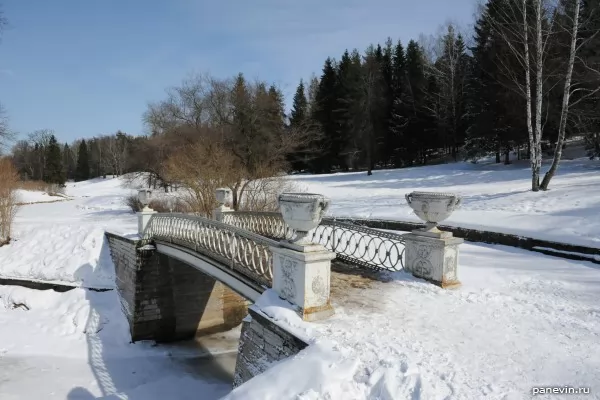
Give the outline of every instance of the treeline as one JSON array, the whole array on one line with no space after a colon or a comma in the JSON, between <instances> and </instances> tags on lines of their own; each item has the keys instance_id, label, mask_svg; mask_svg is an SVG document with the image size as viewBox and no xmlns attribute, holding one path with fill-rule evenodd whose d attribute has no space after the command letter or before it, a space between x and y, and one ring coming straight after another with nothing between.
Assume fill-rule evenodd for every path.
<instances>
[{"instance_id":1,"label":"treeline","mask_svg":"<svg viewBox=\"0 0 600 400\"><path fill-rule=\"evenodd\" d=\"M63 184L68 180L80 181L110 175L121 175L127 172L143 169L150 161L144 159L144 155L149 153L151 146L147 137L135 137L119 131L114 134L98 136L92 138L76 140L70 144L66 143L62 144L58 143L54 131L47 129L42 129L29 134L27 140L20 140L13 146L11 158L23 180L40 180L50 183Z\"/></svg>"},{"instance_id":2,"label":"treeline","mask_svg":"<svg viewBox=\"0 0 600 400\"><path fill-rule=\"evenodd\" d=\"M473 33L461 34L455 26L447 25L442 33L426 42L391 40L370 46L363 52L345 50L339 58L326 58L321 75L299 83L289 115L285 113L283 93L275 86L262 81L250 82L241 74L228 80L204 75L192 77L169 91L166 99L150 105L143 118L151 134L134 137L120 132L60 146L59 151L50 131L38 131L16 145L12 156L22 176L34 179L82 179L129 172L145 172L156 185L182 184L191 189L200 205L210 211L213 187L228 186L233 190L235 207L252 182L284 172L326 172L388 168L469 159L495 154L497 162L509 162L511 151L531 162L533 191L546 188L559 163L565 138L575 135L585 136L591 157L600 155L600 0L488 0L481 10ZM555 154L552 166L540 182L541 152Z\"/></svg>"},{"instance_id":3,"label":"treeline","mask_svg":"<svg viewBox=\"0 0 600 400\"><path fill-rule=\"evenodd\" d=\"M524 158L531 158L530 126L541 126L534 147L546 148L556 144L564 120L565 136L585 135L591 156L600 156L600 105L597 88L600 84L600 1L582 0L575 16L575 0L561 0L554 4L541 0L489 0L476 21L471 47L453 25L448 25L445 33L425 44L410 40L404 48L402 42L389 39L383 44L372 45L361 55L358 50L345 51L339 59L327 58L320 79L314 78L307 84L301 80L295 95L290 121L292 125L311 122L321 127L323 134L317 150L309 149L290 158L295 169L316 172L356 169L370 170L380 167L398 167L427 163L432 160L473 159L495 153L497 162L509 162L509 153L514 151ZM570 63L574 64L567 90L572 96L567 101L567 114L562 114L565 82L569 73ZM572 39L577 43L572 55L570 46ZM529 105L532 115L526 112Z\"/></svg>"}]
</instances>

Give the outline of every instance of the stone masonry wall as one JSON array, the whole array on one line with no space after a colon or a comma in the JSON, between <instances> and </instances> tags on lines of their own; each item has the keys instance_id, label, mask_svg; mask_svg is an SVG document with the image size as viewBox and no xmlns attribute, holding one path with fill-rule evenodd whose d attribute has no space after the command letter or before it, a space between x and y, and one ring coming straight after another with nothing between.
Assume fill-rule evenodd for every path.
<instances>
[{"instance_id":1,"label":"stone masonry wall","mask_svg":"<svg viewBox=\"0 0 600 400\"><path fill-rule=\"evenodd\" d=\"M112 234L106 233L116 271L116 282L123 311L129 322L132 341L145 340L168 341L190 338L194 336L226 331L240 324L247 311L248 302L243 298L224 285L193 267L158 252L152 247L140 247L140 242Z\"/></svg>"},{"instance_id":2,"label":"stone masonry wall","mask_svg":"<svg viewBox=\"0 0 600 400\"><path fill-rule=\"evenodd\" d=\"M304 341L298 338L279 326L269 319L250 307L248 310L249 315L243 322L239 345L239 349L237 358L233 384L234 388L239 386L254 377L266 371L273 363L295 355L308 346Z\"/></svg>"},{"instance_id":3,"label":"stone masonry wall","mask_svg":"<svg viewBox=\"0 0 600 400\"><path fill-rule=\"evenodd\" d=\"M135 302L134 296L135 292L135 279L138 260L136 249L139 245L139 241L126 238L108 232L105 233L109 246L114 266L115 266L116 284L123 313L125 314L131 327L133 324L133 313Z\"/></svg>"}]
</instances>

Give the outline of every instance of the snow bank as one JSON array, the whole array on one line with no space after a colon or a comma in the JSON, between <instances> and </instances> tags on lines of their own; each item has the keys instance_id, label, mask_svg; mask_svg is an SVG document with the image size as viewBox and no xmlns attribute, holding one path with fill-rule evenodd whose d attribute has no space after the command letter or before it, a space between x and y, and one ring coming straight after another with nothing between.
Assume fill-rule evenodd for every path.
<instances>
[{"instance_id":1,"label":"snow bank","mask_svg":"<svg viewBox=\"0 0 600 400\"><path fill-rule=\"evenodd\" d=\"M122 179L99 179L89 181L67 184L66 192L72 200L55 203L26 205L19 209L13 230L13 240L9 245L0 247L0 275L4 278L26 279L97 288L114 288L114 268L104 234L107 229L115 233L130 234L135 233L137 229L135 216L124 203L124 198L133 191L123 187Z\"/></svg>"},{"instance_id":2,"label":"snow bank","mask_svg":"<svg viewBox=\"0 0 600 400\"><path fill-rule=\"evenodd\" d=\"M16 191L17 197L19 203L37 203L48 202L61 201L66 199L60 196L51 196L44 192L32 191L28 191L20 189Z\"/></svg>"},{"instance_id":3,"label":"snow bank","mask_svg":"<svg viewBox=\"0 0 600 400\"><path fill-rule=\"evenodd\" d=\"M2 400L46 398L75 399L106 398L157 400L168 398L186 399L197 398L199 392L205 399L216 399L228 394L231 385L220 379L198 377L194 369L199 352L193 348L172 348L168 346L153 347L150 343L131 344L128 324L120 309L118 297L115 291L101 293L78 288L64 293L58 293L51 290L40 291L17 287L0 286L0 344L0 396ZM14 304L22 304L27 306L14 308Z\"/></svg>"}]
</instances>

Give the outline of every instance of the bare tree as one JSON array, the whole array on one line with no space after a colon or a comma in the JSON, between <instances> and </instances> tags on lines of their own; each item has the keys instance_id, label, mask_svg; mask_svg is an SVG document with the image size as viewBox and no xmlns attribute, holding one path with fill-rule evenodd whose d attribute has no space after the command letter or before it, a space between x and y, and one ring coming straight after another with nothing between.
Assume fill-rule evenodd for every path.
<instances>
[{"instance_id":1,"label":"bare tree","mask_svg":"<svg viewBox=\"0 0 600 400\"><path fill-rule=\"evenodd\" d=\"M42 180L45 175L46 167L46 157L47 153L46 150L50 142L50 138L54 133L54 131L49 129L41 129L33 132L28 135L29 142L34 146L34 178Z\"/></svg>"},{"instance_id":2,"label":"bare tree","mask_svg":"<svg viewBox=\"0 0 600 400\"><path fill-rule=\"evenodd\" d=\"M289 153L309 142L309 134L303 129L288 129L285 125L283 98L276 87L267 88L266 84L260 81L249 83L241 75L235 80L219 80L206 75L196 75L184 81L182 85L168 91L167 100L150 105L144 119L151 133L148 143L161 141L166 144L165 154L155 157L152 162L164 171L161 176L183 182L181 174L172 172L185 170L179 166L173 167L173 157L183 152L204 151L202 147L194 147L200 142L217 140L228 156L235 160L227 176L223 181L233 192L233 207L238 210L245 192L252 181L273 176L285 170ZM189 163L201 165L203 160L188 158Z\"/></svg>"},{"instance_id":3,"label":"bare tree","mask_svg":"<svg viewBox=\"0 0 600 400\"><path fill-rule=\"evenodd\" d=\"M17 207L17 202L16 191L18 183L18 175L11 160L7 158L0 158L0 246L9 242L11 238L11 230L14 219L16 215Z\"/></svg>"},{"instance_id":4,"label":"bare tree","mask_svg":"<svg viewBox=\"0 0 600 400\"><path fill-rule=\"evenodd\" d=\"M497 56L498 64L512 83L511 88L522 95L526 101L525 111L531 152L532 191L546 190L559 165L570 111L573 106L595 94L600 90L598 85L590 89L589 82L583 81L573 85L573 72L578 63L590 74L600 77L600 73L587 64L578 54L583 47L596 36L597 32L584 40L579 36L580 16L580 0L507 0L494 11L493 27L497 30L521 69L517 71L510 65L510 61ZM563 90L560 120L557 135L557 142L551 167L540 185L540 176L542 161L542 133L544 121L544 101L551 90L563 81ZM569 39L568 51L559 53L558 57L563 59L551 60L557 67L551 71L545 68L551 53L552 40L559 33L566 34ZM573 93L584 92L575 102L571 101ZM533 10L533 16L529 15L528 10Z\"/></svg>"},{"instance_id":5,"label":"bare tree","mask_svg":"<svg viewBox=\"0 0 600 400\"><path fill-rule=\"evenodd\" d=\"M579 36L579 30L581 22L580 17L580 0L569 0L567 3L560 3L565 6L561 13L562 18L557 24L559 29L568 33L569 41L569 55L564 76L564 83L559 127L557 140L552 163L550 168L545 175L541 185L541 190L547 190L550 182L556 172L562 156L562 151L565 138L567 122L569 118L569 110L577 104L594 95L600 90L600 69L596 69L589 65L582 59L577 56L578 51L596 37L598 31L584 39ZM579 63L588 74L592 74L598 84L593 89L584 84L572 84L574 70L577 58ZM571 102L571 96L578 92L582 93L575 102Z\"/></svg>"},{"instance_id":6,"label":"bare tree","mask_svg":"<svg viewBox=\"0 0 600 400\"><path fill-rule=\"evenodd\" d=\"M0 103L0 154L2 153L13 139L14 139L14 135L9 128L8 121L5 111L2 105Z\"/></svg>"}]
</instances>

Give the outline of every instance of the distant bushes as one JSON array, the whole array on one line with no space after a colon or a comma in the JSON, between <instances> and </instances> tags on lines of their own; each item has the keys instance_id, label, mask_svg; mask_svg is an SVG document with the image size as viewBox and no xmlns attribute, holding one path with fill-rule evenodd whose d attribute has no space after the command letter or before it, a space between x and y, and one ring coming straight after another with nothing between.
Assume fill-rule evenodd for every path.
<instances>
[{"instance_id":1,"label":"distant bushes","mask_svg":"<svg viewBox=\"0 0 600 400\"><path fill-rule=\"evenodd\" d=\"M187 213L192 211L188 205L181 199L176 197L172 197L168 198L160 198L154 199L150 201L149 207L158 212L164 213L169 212L183 213ZM142 210L143 206L138 199L137 195L133 195L125 197L125 202L126 206L132 210L132 212L138 212Z\"/></svg>"},{"instance_id":2,"label":"distant bushes","mask_svg":"<svg viewBox=\"0 0 600 400\"><path fill-rule=\"evenodd\" d=\"M64 186L54 183L48 183L43 181L31 180L26 180L24 181L18 181L18 188L23 190L30 191L35 191L42 192L46 193L51 196L64 196Z\"/></svg>"},{"instance_id":3,"label":"distant bushes","mask_svg":"<svg viewBox=\"0 0 600 400\"><path fill-rule=\"evenodd\" d=\"M8 158L2 158L0 161L0 246L8 243L11 238L11 230L18 207L17 202L16 190L18 189L19 179L18 173L13 164Z\"/></svg>"}]
</instances>

